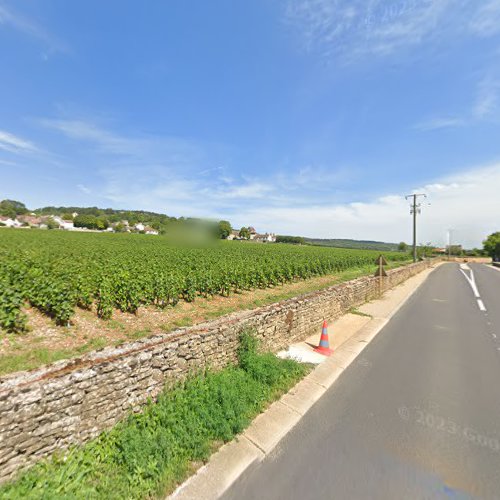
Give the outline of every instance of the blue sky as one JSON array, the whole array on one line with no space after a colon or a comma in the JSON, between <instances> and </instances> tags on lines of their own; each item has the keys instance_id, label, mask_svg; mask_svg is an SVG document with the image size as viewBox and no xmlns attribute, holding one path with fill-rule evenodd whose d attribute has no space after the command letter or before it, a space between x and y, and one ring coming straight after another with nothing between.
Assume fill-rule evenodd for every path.
<instances>
[{"instance_id":1,"label":"blue sky","mask_svg":"<svg viewBox=\"0 0 500 500\"><path fill-rule=\"evenodd\" d=\"M31 208L47 205L79 205L152 210L174 215L228 218L237 227L251 224L259 230L320 237L346 237L394 241L411 240L411 221L404 195L415 191L427 193L430 206L423 206L418 240L446 244L447 229L453 228L454 238L469 246L478 245L486 234L500 228L500 0L298 0L130 1L0 0L0 198L22 199Z\"/></svg>"}]
</instances>

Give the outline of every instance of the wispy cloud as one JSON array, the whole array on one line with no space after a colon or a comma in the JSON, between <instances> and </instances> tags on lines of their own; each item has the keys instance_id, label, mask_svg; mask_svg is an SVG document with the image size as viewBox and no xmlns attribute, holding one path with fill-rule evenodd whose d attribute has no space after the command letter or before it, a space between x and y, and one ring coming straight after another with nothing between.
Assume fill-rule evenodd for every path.
<instances>
[{"instance_id":1,"label":"wispy cloud","mask_svg":"<svg viewBox=\"0 0 500 500\"><path fill-rule=\"evenodd\" d=\"M32 153L37 151L36 146L31 142L27 140L15 135L5 131L0 130L0 149L13 153L17 154L22 153Z\"/></svg>"},{"instance_id":2,"label":"wispy cloud","mask_svg":"<svg viewBox=\"0 0 500 500\"><path fill-rule=\"evenodd\" d=\"M79 184L76 186L78 190L85 194L90 194L93 192L90 189L83 184Z\"/></svg>"},{"instance_id":3,"label":"wispy cloud","mask_svg":"<svg viewBox=\"0 0 500 500\"><path fill-rule=\"evenodd\" d=\"M492 0L485 2L477 2L479 7L477 11L472 18L469 26L471 31L479 37L486 37L494 35L500 32L500 0Z\"/></svg>"},{"instance_id":4,"label":"wispy cloud","mask_svg":"<svg viewBox=\"0 0 500 500\"><path fill-rule=\"evenodd\" d=\"M0 26L8 26L44 44L45 50L42 54L43 59L47 59L51 53L59 52L64 53L70 52L69 46L64 42L48 32L44 28L34 21L27 18L4 4L0 4Z\"/></svg>"},{"instance_id":5,"label":"wispy cloud","mask_svg":"<svg viewBox=\"0 0 500 500\"><path fill-rule=\"evenodd\" d=\"M429 131L448 128L454 128L468 126L473 126L485 121L500 121L500 78L496 77L496 73L491 73L479 80L476 86L474 101L469 105L467 110L460 116L440 116L425 120L414 125L414 129L422 131Z\"/></svg>"},{"instance_id":6,"label":"wispy cloud","mask_svg":"<svg viewBox=\"0 0 500 500\"><path fill-rule=\"evenodd\" d=\"M350 58L368 54L382 55L391 53L402 47L419 43L439 34L439 27L449 9L461 2L457 0L402 0L389 3L383 0L353 0L289 0L286 12L286 19L298 29L307 49L319 51L324 56L339 54Z\"/></svg>"},{"instance_id":7,"label":"wispy cloud","mask_svg":"<svg viewBox=\"0 0 500 500\"><path fill-rule=\"evenodd\" d=\"M461 118L457 117L436 117L419 123L414 126L415 129L425 131L440 129L461 127L465 125L465 120Z\"/></svg>"},{"instance_id":8,"label":"wispy cloud","mask_svg":"<svg viewBox=\"0 0 500 500\"><path fill-rule=\"evenodd\" d=\"M500 80L489 76L479 82L477 96L472 112L474 118L483 119L497 115L500 110Z\"/></svg>"},{"instance_id":9,"label":"wispy cloud","mask_svg":"<svg viewBox=\"0 0 500 500\"><path fill-rule=\"evenodd\" d=\"M484 37L495 35L500 31L500 0L491 0L486 3L475 0L397 0L389 2L385 0L288 0L285 13L285 20L296 29L302 41L303 48L310 52L315 52L324 57L339 56L350 61L369 55L382 56L390 55L408 47L455 37L467 34Z\"/></svg>"}]
</instances>

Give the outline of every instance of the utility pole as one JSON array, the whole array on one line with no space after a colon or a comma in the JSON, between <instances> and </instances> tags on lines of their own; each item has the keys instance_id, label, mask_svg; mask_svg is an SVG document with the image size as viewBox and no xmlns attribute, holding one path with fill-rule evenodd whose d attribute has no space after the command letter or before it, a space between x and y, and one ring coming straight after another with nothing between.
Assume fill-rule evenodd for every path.
<instances>
[{"instance_id":1,"label":"utility pole","mask_svg":"<svg viewBox=\"0 0 500 500\"><path fill-rule=\"evenodd\" d=\"M418 197L422 197L426 198L427 196L424 194L413 194L405 196L405 200L412 199L412 202L410 212L413 216L413 262L417 262L417 234L416 229L417 213L421 213L421 204L417 203Z\"/></svg>"},{"instance_id":2,"label":"utility pole","mask_svg":"<svg viewBox=\"0 0 500 500\"><path fill-rule=\"evenodd\" d=\"M448 260L451 261L451 252L452 234L452 229L451 227L448 231Z\"/></svg>"}]
</instances>

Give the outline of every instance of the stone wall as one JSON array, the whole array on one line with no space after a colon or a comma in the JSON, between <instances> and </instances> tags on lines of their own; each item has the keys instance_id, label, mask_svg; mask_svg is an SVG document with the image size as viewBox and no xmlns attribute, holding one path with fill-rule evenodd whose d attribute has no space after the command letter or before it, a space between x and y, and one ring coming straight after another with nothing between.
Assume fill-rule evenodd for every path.
<instances>
[{"instance_id":1,"label":"stone wall","mask_svg":"<svg viewBox=\"0 0 500 500\"><path fill-rule=\"evenodd\" d=\"M239 334L245 328L253 328L260 340L263 349L277 351L320 330L323 319L334 320L352 308L378 296L380 284L379 278L364 277L253 310L238 312L210 322L155 336L118 347L103 348L78 359L60 361L29 372L21 372L0 378L0 481L4 481L19 469L29 465L59 449L63 449L74 443L84 443L112 426L129 412L138 410L148 398L155 397L166 383L180 379L190 372L209 366L219 368L235 361ZM429 262L421 262L389 271L382 284L383 290L391 288L428 267Z\"/></svg>"}]
</instances>

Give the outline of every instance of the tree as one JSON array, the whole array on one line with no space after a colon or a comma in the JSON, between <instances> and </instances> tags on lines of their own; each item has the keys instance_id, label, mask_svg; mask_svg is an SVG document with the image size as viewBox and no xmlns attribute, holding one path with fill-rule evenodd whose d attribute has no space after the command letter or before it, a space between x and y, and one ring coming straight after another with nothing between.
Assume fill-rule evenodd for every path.
<instances>
[{"instance_id":1,"label":"tree","mask_svg":"<svg viewBox=\"0 0 500 500\"><path fill-rule=\"evenodd\" d=\"M404 242L400 242L398 246L398 251L403 252L407 252L408 250L408 245Z\"/></svg>"},{"instance_id":2,"label":"tree","mask_svg":"<svg viewBox=\"0 0 500 500\"><path fill-rule=\"evenodd\" d=\"M232 230L232 229L231 225L229 221L228 221L223 220L219 221L218 226L219 237L223 239L227 239Z\"/></svg>"},{"instance_id":3,"label":"tree","mask_svg":"<svg viewBox=\"0 0 500 500\"><path fill-rule=\"evenodd\" d=\"M242 227L239 232L239 235L241 238L248 239L250 238L250 232L248 228L246 227Z\"/></svg>"},{"instance_id":4,"label":"tree","mask_svg":"<svg viewBox=\"0 0 500 500\"><path fill-rule=\"evenodd\" d=\"M53 229L57 229L59 228L59 224L52 218L51 217L46 220L47 229L51 230Z\"/></svg>"},{"instance_id":5,"label":"tree","mask_svg":"<svg viewBox=\"0 0 500 500\"><path fill-rule=\"evenodd\" d=\"M63 213L61 217L64 220L71 221L73 220L73 216L72 213Z\"/></svg>"},{"instance_id":6,"label":"tree","mask_svg":"<svg viewBox=\"0 0 500 500\"><path fill-rule=\"evenodd\" d=\"M276 242L278 243L299 244L305 244L305 241L303 237L296 236L282 235L277 235L276 238Z\"/></svg>"},{"instance_id":7,"label":"tree","mask_svg":"<svg viewBox=\"0 0 500 500\"><path fill-rule=\"evenodd\" d=\"M434 247L431 242L427 242L426 244L420 244L417 248L417 255L419 259L424 259L428 257L432 256L434 248Z\"/></svg>"},{"instance_id":8,"label":"tree","mask_svg":"<svg viewBox=\"0 0 500 500\"><path fill-rule=\"evenodd\" d=\"M495 261L500 260L500 232L495 232L488 236L487 239L483 241L483 247L485 252Z\"/></svg>"},{"instance_id":9,"label":"tree","mask_svg":"<svg viewBox=\"0 0 500 500\"><path fill-rule=\"evenodd\" d=\"M97 227L97 218L93 215L86 215L82 214L75 217L73 222L75 227L81 227L91 229L96 229Z\"/></svg>"},{"instance_id":10,"label":"tree","mask_svg":"<svg viewBox=\"0 0 500 500\"><path fill-rule=\"evenodd\" d=\"M104 230L108 228L109 227L109 223L107 219L103 216L100 216L96 218L96 229L100 230Z\"/></svg>"},{"instance_id":11,"label":"tree","mask_svg":"<svg viewBox=\"0 0 500 500\"><path fill-rule=\"evenodd\" d=\"M8 199L0 201L0 215L9 217L14 218L18 215L25 214L29 212L24 203L14 200L9 200Z\"/></svg>"}]
</instances>

